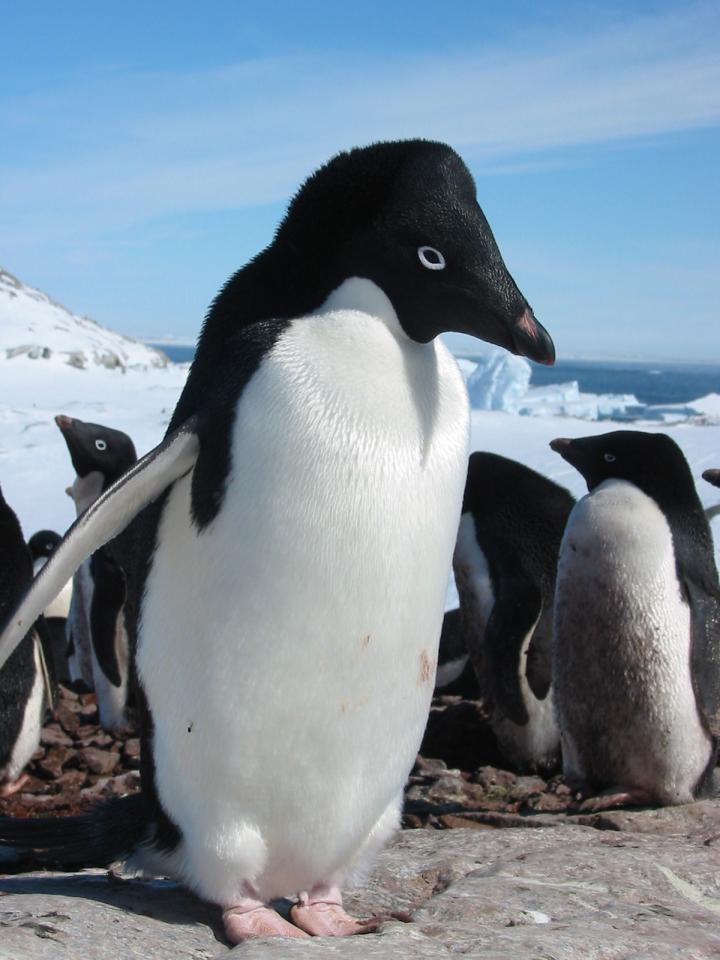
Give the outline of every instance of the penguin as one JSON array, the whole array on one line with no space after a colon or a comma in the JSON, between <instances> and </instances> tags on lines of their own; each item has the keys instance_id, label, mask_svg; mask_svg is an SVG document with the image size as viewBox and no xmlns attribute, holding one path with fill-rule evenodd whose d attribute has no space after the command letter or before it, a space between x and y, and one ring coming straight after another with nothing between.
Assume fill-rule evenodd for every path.
<instances>
[{"instance_id":1,"label":"penguin","mask_svg":"<svg viewBox=\"0 0 720 960\"><path fill-rule=\"evenodd\" d=\"M48 645L45 651L51 673L58 682L66 684L71 681L66 635L66 628L72 596L72 581L67 582L60 593L43 612L43 618L47 633ZM33 576L37 574L62 539L55 531L39 530L28 539L28 545L33 563Z\"/></svg>"},{"instance_id":2,"label":"penguin","mask_svg":"<svg viewBox=\"0 0 720 960\"><path fill-rule=\"evenodd\" d=\"M686 461L680 449L669 436L626 430L586 438L553 440L549 445L584 476L590 492L577 503L568 521L560 552L554 616L552 669L566 780L587 797L584 807L597 810L624 803L668 805L686 803L710 791L720 729L720 588L709 527Z\"/></svg>"},{"instance_id":3,"label":"penguin","mask_svg":"<svg viewBox=\"0 0 720 960\"><path fill-rule=\"evenodd\" d=\"M35 625L23 637L11 655L0 669L0 797L6 797L19 791L27 781L27 775L22 772L39 743L46 702L46 684L43 668L40 642ZM0 618L5 619L29 587L32 580L32 560L17 517L5 500L0 488Z\"/></svg>"},{"instance_id":4,"label":"penguin","mask_svg":"<svg viewBox=\"0 0 720 960\"><path fill-rule=\"evenodd\" d=\"M68 630L72 679L83 678L96 691L100 723L107 730L119 730L127 725L127 709L130 653L124 615L126 580L122 567L109 546L103 546L83 563L75 576ZM75 480L68 491L79 515L138 459L131 437L122 431L59 414L55 420L66 442L76 474Z\"/></svg>"},{"instance_id":5,"label":"penguin","mask_svg":"<svg viewBox=\"0 0 720 960\"><path fill-rule=\"evenodd\" d=\"M703 480L704 479L715 486L720 487L720 469L708 469L702 473ZM720 504L716 504L704 510L708 521L714 520L720 513Z\"/></svg>"},{"instance_id":6,"label":"penguin","mask_svg":"<svg viewBox=\"0 0 720 960\"><path fill-rule=\"evenodd\" d=\"M295 196L269 247L229 279L208 311L191 369L164 441L136 464L79 518L0 638L0 655L7 655L28 616L90 551L113 536L149 503L123 536L136 561L128 564L128 605L136 638L136 669L143 698L142 791L69 821L0 822L0 841L67 864L129 859L130 865L177 878L222 908L226 935L232 943L260 936L348 935L373 928L343 909L341 887L368 864L398 826L404 786L421 740L430 705L447 579L459 517L468 451L469 409L463 378L437 334L458 329L547 364L555 360L552 342L508 272L477 200L473 178L456 151L441 142L388 141L338 154L309 178ZM298 894L288 922L268 906L277 896Z\"/></svg>"},{"instance_id":7,"label":"penguin","mask_svg":"<svg viewBox=\"0 0 720 960\"><path fill-rule=\"evenodd\" d=\"M475 451L470 457L453 566L460 602L462 627L466 645L482 694L490 709L491 723L501 751L512 766L520 772L549 772L559 763L559 732L554 715L550 663L553 603L557 563L563 531L575 501L567 490L519 462L492 453Z\"/></svg>"}]
</instances>

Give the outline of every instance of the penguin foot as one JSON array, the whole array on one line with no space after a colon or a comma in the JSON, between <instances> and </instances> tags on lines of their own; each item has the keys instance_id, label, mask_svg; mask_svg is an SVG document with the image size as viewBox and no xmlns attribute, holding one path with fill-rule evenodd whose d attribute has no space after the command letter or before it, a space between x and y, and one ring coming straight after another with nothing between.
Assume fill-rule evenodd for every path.
<instances>
[{"instance_id":1,"label":"penguin foot","mask_svg":"<svg viewBox=\"0 0 720 960\"><path fill-rule=\"evenodd\" d=\"M230 908L223 912L223 918L225 933L229 941L234 944L238 944L247 940L279 936L301 938L308 938L307 933L285 920L275 911L261 903L254 905L241 905Z\"/></svg>"},{"instance_id":2,"label":"penguin foot","mask_svg":"<svg viewBox=\"0 0 720 960\"><path fill-rule=\"evenodd\" d=\"M597 812L620 806L642 806L652 804L654 800L647 791L632 787L615 786L605 790L596 796L587 798L580 803L579 807L580 811Z\"/></svg>"},{"instance_id":3,"label":"penguin foot","mask_svg":"<svg viewBox=\"0 0 720 960\"><path fill-rule=\"evenodd\" d=\"M29 780L30 778L27 773L23 773L16 780L0 785L0 797L4 798L9 797L22 790Z\"/></svg>"},{"instance_id":4,"label":"penguin foot","mask_svg":"<svg viewBox=\"0 0 720 960\"><path fill-rule=\"evenodd\" d=\"M372 918L361 920L350 916L343 908L341 895L338 887L323 887L309 893L304 892L299 895L298 901L291 909L290 915L293 922L302 930L313 936L346 936L374 932L381 922L381 918Z\"/></svg>"}]
</instances>

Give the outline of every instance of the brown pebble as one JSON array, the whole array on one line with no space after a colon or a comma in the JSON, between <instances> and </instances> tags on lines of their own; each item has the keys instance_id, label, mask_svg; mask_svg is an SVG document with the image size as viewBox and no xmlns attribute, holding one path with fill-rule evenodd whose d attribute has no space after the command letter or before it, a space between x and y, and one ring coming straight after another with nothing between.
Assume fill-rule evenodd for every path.
<instances>
[{"instance_id":1,"label":"brown pebble","mask_svg":"<svg viewBox=\"0 0 720 960\"><path fill-rule=\"evenodd\" d=\"M37 762L36 769L39 775L47 779L55 779L60 777L64 765L74 754L71 748L64 746L55 746L48 750L46 756Z\"/></svg>"},{"instance_id":2,"label":"brown pebble","mask_svg":"<svg viewBox=\"0 0 720 960\"><path fill-rule=\"evenodd\" d=\"M66 770L62 773L59 781L63 791L73 791L78 790L86 784L88 777L87 772L76 769Z\"/></svg>"},{"instance_id":3,"label":"brown pebble","mask_svg":"<svg viewBox=\"0 0 720 960\"><path fill-rule=\"evenodd\" d=\"M119 761L119 754L115 752L110 752L93 747L87 747L79 750L79 758L81 763L85 765L90 772L97 774L106 775L111 773L117 765Z\"/></svg>"},{"instance_id":4,"label":"brown pebble","mask_svg":"<svg viewBox=\"0 0 720 960\"><path fill-rule=\"evenodd\" d=\"M41 732L41 743L47 746L53 746L57 745L66 746L72 746L73 742L71 738L64 732L58 724L53 722L45 726Z\"/></svg>"},{"instance_id":5,"label":"brown pebble","mask_svg":"<svg viewBox=\"0 0 720 960\"><path fill-rule=\"evenodd\" d=\"M80 725L80 720L76 711L69 705L61 701L57 706L55 711L55 715L62 728L69 734L74 734Z\"/></svg>"},{"instance_id":6,"label":"brown pebble","mask_svg":"<svg viewBox=\"0 0 720 960\"><path fill-rule=\"evenodd\" d=\"M494 829L491 825L477 821L470 816L447 814L443 814L438 817L439 823L446 829L462 828L479 829Z\"/></svg>"}]
</instances>

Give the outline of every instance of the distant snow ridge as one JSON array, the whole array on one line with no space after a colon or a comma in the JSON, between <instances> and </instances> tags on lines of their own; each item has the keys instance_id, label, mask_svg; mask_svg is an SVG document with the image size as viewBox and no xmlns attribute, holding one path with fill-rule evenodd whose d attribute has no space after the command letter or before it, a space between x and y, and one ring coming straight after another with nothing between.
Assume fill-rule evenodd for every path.
<instances>
[{"instance_id":1,"label":"distant snow ridge","mask_svg":"<svg viewBox=\"0 0 720 960\"><path fill-rule=\"evenodd\" d=\"M161 352L101 326L91 319L74 314L42 292L23 283L7 271L0 267L0 358L9 361L21 357L84 369L96 366L117 370L159 368L167 366L168 360Z\"/></svg>"}]
</instances>

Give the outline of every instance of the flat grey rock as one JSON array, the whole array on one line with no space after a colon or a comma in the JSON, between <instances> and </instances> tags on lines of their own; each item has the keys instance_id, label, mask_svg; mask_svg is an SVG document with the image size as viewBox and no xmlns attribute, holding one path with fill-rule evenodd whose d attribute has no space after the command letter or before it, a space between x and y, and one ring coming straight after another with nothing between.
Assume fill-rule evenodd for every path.
<instances>
[{"instance_id":1,"label":"flat grey rock","mask_svg":"<svg viewBox=\"0 0 720 960\"><path fill-rule=\"evenodd\" d=\"M388 914L378 933L347 939L253 941L230 950L222 938L219 912L169 881L113 881L104 872L88 871L78 875L38 873L0 879L0 960L124 960L128 958L147 960L212 960L223 957L264 958L419 958L459 956L494 960L630 960L702 960L720 957L720 803L711 801L691 807L659 812L656 822L670 821L665 832L644 830L647 818L602 830L570 823L534 829L405 830L380 857L367 884L347 894L346 904L355 915ZM391 912L411 915L411 924L389 916Z\"/></svg>"}]
</instances>

